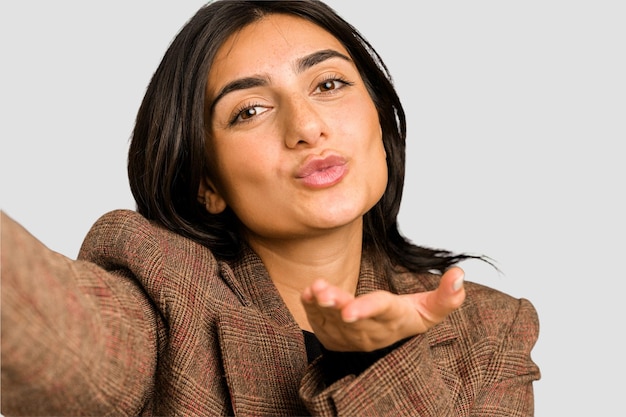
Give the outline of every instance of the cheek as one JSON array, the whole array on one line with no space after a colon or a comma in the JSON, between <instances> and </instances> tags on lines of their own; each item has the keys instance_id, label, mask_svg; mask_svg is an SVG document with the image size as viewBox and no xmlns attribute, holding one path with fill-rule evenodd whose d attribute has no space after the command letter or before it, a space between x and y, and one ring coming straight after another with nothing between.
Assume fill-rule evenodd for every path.
<instances>
[{"instance_id":1,"label":"cheek","mask_svg":"<svg viewBox=\"0 0 626 417\"><path fill-rule=\"evenodd\" d=\"M275 182L276 153L272 151L270 146L261 146L268 142L256 136L253 140L249 138L229 138L228 144L220 146L216 151L216 158L219 162L217 175L219 179L220 191L227 203L236 213L247 210L262 198L270 193Z\"/></svg>"},{"instance_id":2,"label":"cheek","mask_svg":"<svg viewBox=\"0 0 626 417\"><path fill-rule=\"evenodd\" d=\"M333 115L338 126L342 126L343 134L359 138L362 141L369 139L378 141L382 141L382 130L380 124L377 110L370 96L364 90L360 94L355 96L350 100L345 102L337 109Z\"/></svg>"},{"instance_id":3,"label":"cheek","mask_svg":"<svg viewBox=\"0 0 626 417\"><path fill-rule=\"evenodd\" d=\"M377 132L373 136L370 144L369 153L371 161L371 174L376 182L376 189L375 193L379 194L379 199L386 189L388 181L388 168L387 153L386 153L382 137L382 131L379 124L371 128Z\"/></svg>"},{"instance_id":4,"label":"cheek","mask_svg":"<svg viewBox=\"0 0 626 417\"><path fill-rule=\"evenodd\" d=\"M380 194L379 199L386 189L388 181L388 170L386 154L383 144L382 145L382 138L379 143L377 154L378 155L377 162L377 173L374 175L380 179L378 186L378 191Z\"/></svg>"}]
</instances>

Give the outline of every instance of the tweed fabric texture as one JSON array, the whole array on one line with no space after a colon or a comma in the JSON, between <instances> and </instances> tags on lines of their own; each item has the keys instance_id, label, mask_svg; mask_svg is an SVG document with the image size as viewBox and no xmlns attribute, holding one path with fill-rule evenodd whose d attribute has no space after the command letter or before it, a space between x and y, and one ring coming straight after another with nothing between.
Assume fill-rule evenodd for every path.
<instances>
[{"instance_id":1,"label":"tweed fabric texture","mask_svg":"<svg viewBox=\"0 0 626 417\"><path fill-rule=\"evenodd\" d=\"M155 225L131 210L116 210L98 220L86 237L77 260L71 260L48 249L9 217L2 213L2 410L5 416L19 415L96 416L148 415L169 416L267 415L424 416L533 416L533 384L541 375L530 354L538 336L539 325L536 312L531 303L467 281L467 297L460 309L426 333L412 338L358 375L349 375L327 387L323 382L323 356L308 366L303 334L288 310L258 256L250 251L233 263L218 261L207 248ZM396 270L389 281L383 280L369 261L363 260L357 293L380 289L408 293L436 288L440 276Z\"/></svg>"}]
</instances>

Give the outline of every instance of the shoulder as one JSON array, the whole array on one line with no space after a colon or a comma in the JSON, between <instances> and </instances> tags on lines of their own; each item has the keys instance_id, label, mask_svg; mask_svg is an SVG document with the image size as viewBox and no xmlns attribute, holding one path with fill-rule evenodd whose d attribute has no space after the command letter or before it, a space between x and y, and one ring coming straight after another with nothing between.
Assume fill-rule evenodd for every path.
<instances>
[{"instance_id":1,"label":"shoulder","mask_svg":"<svg viewBox=\"0 0 626 417\"><path fill-rule=\"evenodd\" d=\"M465 282L466 299L461 307L449 316L448 321L455 329L463 340L476 351L511 352L508 354L518 354L528 355L539 338L539 317L533 304L527 298L519 298L493 288L473 282Z\"/></svg>"},{"instance_id":2,"label":"shoulder","mask_svg":"<svg viewBox=\"0 0 626 417\"><path fill-rule=\"evenodd\" d=\"M125 258L132 254L140 254L148 252L153 256L157 255L155 248L160 246L162 241L167 238L157 225L153 224L137 212L130 210L114 210L103 215L96 221L88 232L81 246L78 259L86 259L98 263L106 258Z\"/></svg>"},{"instance_id":3,"label":"shoulder","mask_svg":"<svg viewBox=\"0 0 626 417\"><path fill-rule=\"evenodd\" d=\"M479 340L486 337L492 337L494 342L498 340L502 343L509 345L509 349L529 351L537 340L539 333L539 318L536 310L531 301L525 298L519 298L480 284L468 282L465 286L467 296L465 301L458 313L457 317L452 317L457 323L459 329Z\"/></svg>"},{"instance_id":4,"label":"shoulder","mask_svg":"<svg viewBox=\"0 0 626 417\"><path fill-rule=\"evenodd\" d=\"M163 271L176 271L185 268L200 274L208 274L217 270L217 261L210 250L196 242L167 229L147 219L137 212L130 210L114 210L103 215L94 224L87 234L80 249L79 258L93 262L107 269L125 268L130 270L135 276L151 276Z\"/></svg>"},{"instance_id":5,"label":"shoulder","mask_svg":"<svg viewBox=\"0 0 626 417\"><path fill-rule=\"evenodd\" d=\"M95 222L85 238L78 259L93 263L108 271L127 271L132 280L138 282L148 296L169 319L176 317L189 325L193 320L189 319L221 307L243 304L241 290L227 264L223 261L218 261L209 248L150 221L138 213L131 210L115 210L104 215Z\"/></svg>"},{"instance_id":6,"label":"shoulder","mask_svg":"<svg viewBox=\"0 0 626 417\"><path fill-rule=\"evenodd\" d=\"M536 310L533 305L528 299L515 297L511 295L487 286L472 282L465 282L466 295L465 310L475 319L479 319L483 323L488 323L496 321L510 321L522 319L530 324L538 324L538 319Z\"/></svg>"},{"instance_id":7,"label":"shoulder","mask_svg":"<svg viewBox=\"0 0 626 417\"><path fill-rule=\"evenodd\" d=\"M125 209L120 209L106 213L97 220L91 228L86 236L81 249L82 252L105 246L109 247L113 244L122 247L127 250L147 250L153 245L170 248L175 247L183 247L187 250L202 248L207 251L203 246L156 223L147 219L136 211Z\"/></svg>"},{"instance_id":8,"label":"shoulder","mask_svg":"<svg viewBox=\"0 0 626 417\"><path fill-rule=\"evenodd\" d=\"M150 221L136 211L125 209L120 209L108 212L101 216L94 224L88 233L83 245L93 243L94 239L101 240L120 239L131 240L170 237L175 234Z\"/></svg>"}]
</instances>

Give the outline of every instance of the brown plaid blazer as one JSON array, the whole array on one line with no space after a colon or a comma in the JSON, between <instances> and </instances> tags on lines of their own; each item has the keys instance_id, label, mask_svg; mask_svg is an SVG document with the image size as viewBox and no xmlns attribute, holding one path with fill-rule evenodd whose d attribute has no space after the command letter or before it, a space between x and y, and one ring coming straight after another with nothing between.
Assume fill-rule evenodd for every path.
<instances>
[{"instance_id":1,"label":"brown plaid blazer","mask_svg":"<svg viewBox=\"0 0 626 417\"><path fill-rule=\"evenodd\" d=\"M2 213L2 412L6 417L14 415L122 416L127 415L189 416L332 415L359 416L533 416L533 383L541 374L529 354L538 336L538 318L531 303L473 283L466 283L467 299L460 309L425 334L414 337L357 376L351 375L325 387L318 362L308 365L302 332L291 316L258 257L252 251L233 264L217 261L207 248L155 225L133 211L120 210L104 215L88 233L77 260L71 260L46 248L11 218ZM358 293L384 289L401 293L429 290L437 286L438 276L396 272L390 283L378 278L369 262L363 261Z\"/></svg>"}]
</instances>

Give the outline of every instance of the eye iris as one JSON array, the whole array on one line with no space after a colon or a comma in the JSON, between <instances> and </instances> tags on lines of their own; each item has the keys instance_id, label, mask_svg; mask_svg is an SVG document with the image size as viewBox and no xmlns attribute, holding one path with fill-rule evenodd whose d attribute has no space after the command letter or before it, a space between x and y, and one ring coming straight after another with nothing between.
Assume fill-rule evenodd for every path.
<instances>
[{"instance_id":1,"label":"eye iris","mask_svg":"<svg viewBox=\"0 0 626 417\"><path fill-rule=\"evenodd\" d=\"M332 90L334 87L334 82L332 81L326 81L323 85L323 89L326 90Z\"/></svg>"},{"instance_id":2,"label":"eye iris","mask_svg":"<svg viewBox=\"0 0 626 417\"><path fill-rule=\"evenodd\" d=\"M243 111L241 116L244 120L245 119L255 116L257 113L257 112L256 108L252 107L253 108L249 108Z\"/></svg>"}]
</instances>

